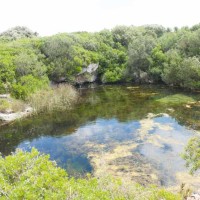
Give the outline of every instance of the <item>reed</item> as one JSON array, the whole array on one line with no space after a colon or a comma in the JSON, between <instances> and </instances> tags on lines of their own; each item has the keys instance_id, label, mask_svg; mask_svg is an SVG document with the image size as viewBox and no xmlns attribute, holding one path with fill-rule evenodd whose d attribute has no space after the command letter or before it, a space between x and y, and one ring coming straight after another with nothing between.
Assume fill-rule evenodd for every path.
<instances>
[{"instance_id":1,"label":"reed","mask_svg":"<svg viewBox=\"0 0 200 200\"><path fill-rule=\"evenodd\" d=\"M71 108L73 104L77 101L78 95L78 94L74 87L70 85L66 84L62 84L52 88L47 89L43 89L33 94L28 98L28 102L35 112L47 112L56 111L67 110Z\"/></svg>"}]
</instances>

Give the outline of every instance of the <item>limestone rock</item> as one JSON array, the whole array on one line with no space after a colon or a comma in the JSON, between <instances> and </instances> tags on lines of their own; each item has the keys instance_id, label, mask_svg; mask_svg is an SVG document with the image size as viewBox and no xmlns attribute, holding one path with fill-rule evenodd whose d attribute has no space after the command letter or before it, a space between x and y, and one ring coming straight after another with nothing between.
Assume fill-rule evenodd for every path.
<instances>
[{"instance_id":1,"label":"limestone rock","mask_svg":"<svg viewBox=\"0 0 200 200\"><path fill-rule=\"evenodd\" d=\"M10 122L16 120L16 119L20 119L20 118L30 115L33 111L33 107L32 109L29 105L23 112L9 113L0 113L0 121Z\"/></svg>"},{"instance_id":2,"label":"limestone rock","mask_svg":"<svg viewBox=\"0 0 200 200\"><path fill-rule=\"evenodd\" d=\"M187 200L200 200L200 191L199 191L195 193L194 193L189 197L187 197Z\"/></svg>"},{"instance_id":3,"label":"limestone rock","mask_svg":"<svg viewBox=\"0 0 200 200\"><path fill-rule=\"evenodd\" d=\"M83 68L81 72L76 76L75 82L78 84L91 83L96 81L97 77L97 70L99 66L98 64L90 64L87 68Z\"/></svg>"}]
</instances>

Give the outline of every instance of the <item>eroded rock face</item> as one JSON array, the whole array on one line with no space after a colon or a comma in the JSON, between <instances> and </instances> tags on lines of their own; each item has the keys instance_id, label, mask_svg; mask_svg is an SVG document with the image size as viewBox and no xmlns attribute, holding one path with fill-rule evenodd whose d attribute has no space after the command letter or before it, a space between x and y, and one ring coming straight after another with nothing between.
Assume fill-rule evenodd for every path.
<instances>
[{"instance_id":1,"label":"eroded rock face","mask_svg":"<svg viewBox=\"0 0 200 200\"><path fill-rule=\"evenodd\" d=\"M99 66L98 64L90 64L87 68L83 68L82 71L83 72L81 72L76 76L75 81L78 84L91 83L96 81L97 77L97 70Z\"/></svg>"}]
</instances>

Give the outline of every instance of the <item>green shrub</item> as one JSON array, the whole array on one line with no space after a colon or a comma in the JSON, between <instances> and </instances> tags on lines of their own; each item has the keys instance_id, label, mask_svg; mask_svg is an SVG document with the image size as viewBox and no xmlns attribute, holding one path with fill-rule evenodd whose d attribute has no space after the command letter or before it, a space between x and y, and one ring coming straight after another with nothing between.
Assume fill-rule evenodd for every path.
<instances>
[{"instance_id":1,"label":"green shrub","mask_svg":"<svg viewBox=\"0 0 200 200\"><path fill-rule=\"evenodd\" d=\"M107 70L104 74L102 78L102 82L105 83L111 83L118 82L122 80L124 70L119 68L120 67L117 67L113 70Z\"/></svg>"},{"instance_id":2,"label":"green shrub","mask_svg":"<svg viewBox=\"0 0 200 200\"><path fill-rule=\"evenodd\" d=\"M21 151L18 151L14 154L5 158L0 157L0 199L11 199L15 200L22 199L63 199L68 194L65 194L67 190L67 184L64 183L68 181L67 175L65 171L59 168L57 168L55 163L49 161L49 156L39 155L39 152L34 149L29 153L25 153Z\"/></svg>"},{"instance_id":3,"label":"green shrub","mask_svg":"<svg viewBox=\"0 0 200 200\"><path fill-rule=\"evenodd\" d=\"M41 155L36 149L32 149L31 152L24 152L20 150L17 151L13 154L4 158L0 156L0 199L5 200L7 199L12 200L20 200L22 199L31 200L35 199L40 200L44 199L47 200L67 200L65 199L74 200L82 200L80 199L89 200L132 200L136 199L151 200L179 200L181 199L180 195L173 194L163 189L159 189L155 187L145 188L141 186L126 182L122 182L121 180L110 177L106 177L96 178L89 176L83 179L68 178L66 171L56 166L55 162L50 161L48 155Z\"/></svg>"},{"instance_id":4,"label":"green shrub","mask_svg":"<svg viewBox=\"0 0 200 200\"><path fill-rule=\"evenodd\" d=\"M183 155L182 156L186 161L186 166L190 169L190 173L192 174L198 170L199 168L200 170L200 137L198 136L199 137L194 137L190 139L185 149L185 151Z\"/></svg>"},{"instance_id":5,"label":"green shrub","mask_svg":"<svg viewBox=\"0 0 200 200\"><path fill-rule=\"evenodd\" d=\"M37 91L43 88L47 88L49 82L47 77L44 77L39 79L31 75L27 75L22 77L21 78L19 82L12 85L12 90L11 92L12 96L18 99L22 99L25 100L28 96Z\"/></svg>"}]
</instances>

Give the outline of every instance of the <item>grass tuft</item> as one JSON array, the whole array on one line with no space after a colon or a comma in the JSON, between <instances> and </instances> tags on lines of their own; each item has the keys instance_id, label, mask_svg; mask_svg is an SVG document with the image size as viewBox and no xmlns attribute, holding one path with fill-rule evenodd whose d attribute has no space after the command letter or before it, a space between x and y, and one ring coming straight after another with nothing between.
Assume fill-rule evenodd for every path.
<instances>
[{"instance_id":1,"label":"grass tuft","mask_svg":"<svg viewBox=\"0 0 200 200\"><path fill-rule=\"evenodd\" d=\"M35 111L36 112L47 112L65 110L70 109L72 106L77 100L78 94L74 87L70 85L66 84L62 84L64 85L59 85L53 88L45 89L43 89L33 94L28 98L28 102L30 105Z\"/></svg>"}]
</instances>

